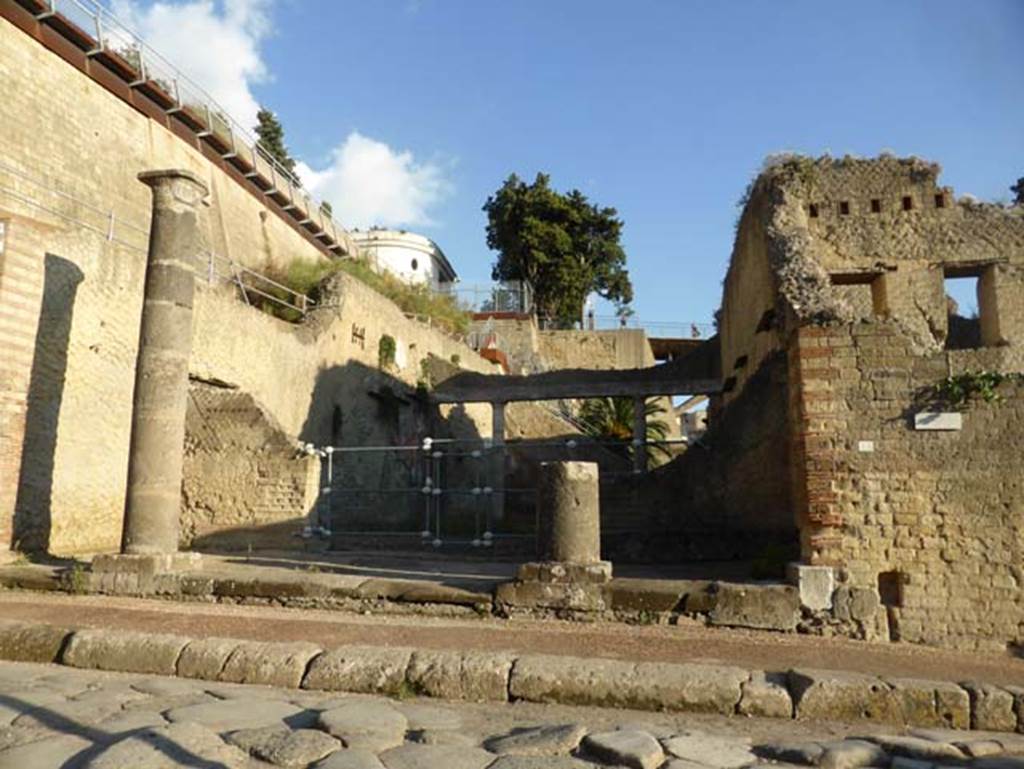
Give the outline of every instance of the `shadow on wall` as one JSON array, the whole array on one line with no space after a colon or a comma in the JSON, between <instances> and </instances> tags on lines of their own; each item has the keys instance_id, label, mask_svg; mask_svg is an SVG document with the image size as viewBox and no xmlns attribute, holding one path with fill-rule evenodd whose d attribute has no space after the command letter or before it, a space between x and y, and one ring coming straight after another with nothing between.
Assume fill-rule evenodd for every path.
<instances>
[{"instance_id":1,"label":"shadow on wall","mask_svg":"<svg viewBox=\"0 0 1024 769\"><path fill-rule=\"evenodd\" d=\"M426 473L422 453L414 450L427 437L480 440L480 433L463 409L455 408L447 418L424 394L387 371L356 362L324 369L318 374L310 401L310 407L298 440L318 446L360 450L338 451L321 463L321 489L332 488L331 493L321 491L313 518L322 526L333 531L418 532L422 529L423 495L419 493Z\"/></svg>"},{"instance_id":2,"label":"shadow on wall","mask_svg":"<svg viewBox=\"0 0 1024 769\"><path fill-rule=\"evenodd\" d=\"M48 549L52 521L51 516L52 492L57 432L66 376L69 341L77 290L85 275L72 261L46 253L44 264L44 286L29 385L23 452L14 520L14 545L29 552Z\"/></svg>"}]
</instances>

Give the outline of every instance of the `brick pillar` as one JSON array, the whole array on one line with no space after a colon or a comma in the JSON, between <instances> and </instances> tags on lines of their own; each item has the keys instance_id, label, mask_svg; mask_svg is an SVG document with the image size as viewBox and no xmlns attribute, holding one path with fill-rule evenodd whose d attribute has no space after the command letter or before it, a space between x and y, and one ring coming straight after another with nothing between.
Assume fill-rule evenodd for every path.
<instances>
[{"instance_id":1,"label":"brick pillar","mask_svg":"<svg viewBox=\"0 0 1024 769\"><path fill-rule=\"evenodd\" d=\"M794 439L791 444L791 464L793 476L793 497L797 525L800 531L802 561L807 564L837 566L842 565L839 549L843 519L838 503L837 482L845 467L840 450L842 433L846 425L843 412L845 407L835 393L839 371L853 353L851 337L845 328L801 327L792 337L788 352L788 368L790 387L790 422L794 430Z\"/></svg>"},{"instance_id":2,"label":"brick pillar","mask_svg":"<svg viewBox=\"0 0 1024 769\"><path fill-rule=\"evenodd\" d=\"M141 173L138 178L153 190L152 218L134 396L126 506L122 542L123 553L141 555L175 553L178 548L180 508L191 333L195 258L202 248L196 208L208 190L195 175L181 169Z\"/></svg>"},{"instance_id":3,"label":"brick pillar","mask_svg":"<svg viewBox=\"0 0 1024 769\"><path fill-rule=\"evenodd\" d=\"M24 440L26 411L35 339L38 325L42 291L42 255L31 248L30 233L27 229L0 216L0 349L4 350L0 358L0 562L8 558L10 548L17 544L12 541L15 511Z\"/></svg>"}]
</instances>

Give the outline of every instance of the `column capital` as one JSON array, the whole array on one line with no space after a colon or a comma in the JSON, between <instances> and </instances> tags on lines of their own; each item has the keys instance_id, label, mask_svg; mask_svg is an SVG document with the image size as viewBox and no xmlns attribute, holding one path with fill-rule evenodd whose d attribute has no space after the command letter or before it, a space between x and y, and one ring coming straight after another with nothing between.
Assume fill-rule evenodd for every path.
<instances>
[{"instance_id":1,"label":"column capital","mask_svg":"<svg viewBox=\"0 0 1024 769\"><path fill-rule=\"evenodd\" d=\"M139 173L137 179L153 189L155 194L159 189L167 189L175 201L194 207L200 203L209 193L209 189L205 182L196 174L185 169L172 168L146 171Z\"/></svg>"}]
</instances>

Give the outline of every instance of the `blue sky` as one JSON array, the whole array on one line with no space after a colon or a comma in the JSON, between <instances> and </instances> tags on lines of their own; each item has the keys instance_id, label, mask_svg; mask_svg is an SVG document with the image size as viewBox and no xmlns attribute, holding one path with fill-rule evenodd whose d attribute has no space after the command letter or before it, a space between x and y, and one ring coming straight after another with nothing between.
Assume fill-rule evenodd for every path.
<instances>
[{"instance_id":1,"label":"blue sky","mask_svg":"<svg viewBox=\"0 0 1024 769\"><path fill-rule=\"evenodd\" d=\"M1024 2L1017 0L878 2L729 2L551 0L367 0L363 2L233 0L206 9L230 23L246 5L260 10L262 24L241 21L260 65L240 76L255 99L280 114L292 152L304 162L310 182L329 198L333 189L355 219L374 215L425 233L441 244L465 282L488 280L493 255L485 248L482 203L512 171L528 178L544 170L559 189L580 188L596 202L619 209L640 318L653 321L708 321L716 308L732 242L737 200L767 154L779 151L872 155L884 150L923 156L943 164L943 182L984 199L1009 199L1009 187L1024 171ZM373 180L351 179L363 151L378 149L400 189L379 189ZM350 172L344 187L331 172L344 162ZM196 54L185 49L166 52L176 61Z\"/></svg>"}]
</instances>

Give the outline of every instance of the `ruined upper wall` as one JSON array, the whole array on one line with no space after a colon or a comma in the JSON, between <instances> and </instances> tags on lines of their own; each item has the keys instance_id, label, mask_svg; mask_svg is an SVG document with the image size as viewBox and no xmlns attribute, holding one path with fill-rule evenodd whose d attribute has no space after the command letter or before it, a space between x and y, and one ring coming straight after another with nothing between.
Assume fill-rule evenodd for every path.
<instances>
[{"instance_id":1,"label":"ruined upper wall","mask_svg":"<svg viewBox=\"0 0 1024 769\"><path fill-rule=\"evenodd\" d=\"M936 352L947 346L950 326L944 279L958 277L977 277L980 346L1002 349L1000 366L1018 369L1024 362L1024 209L981 204L969 199L956 200L951 188L938 185L939 166L914 158L881 157L876 159L787 157L770 163L751 186L738 229L736 243L724 287L721 320L723 377L734 376L737 389L769 353L782 348L785 337L800 325L893 319L920 353Z\"/></svg>"}]
</instances>

